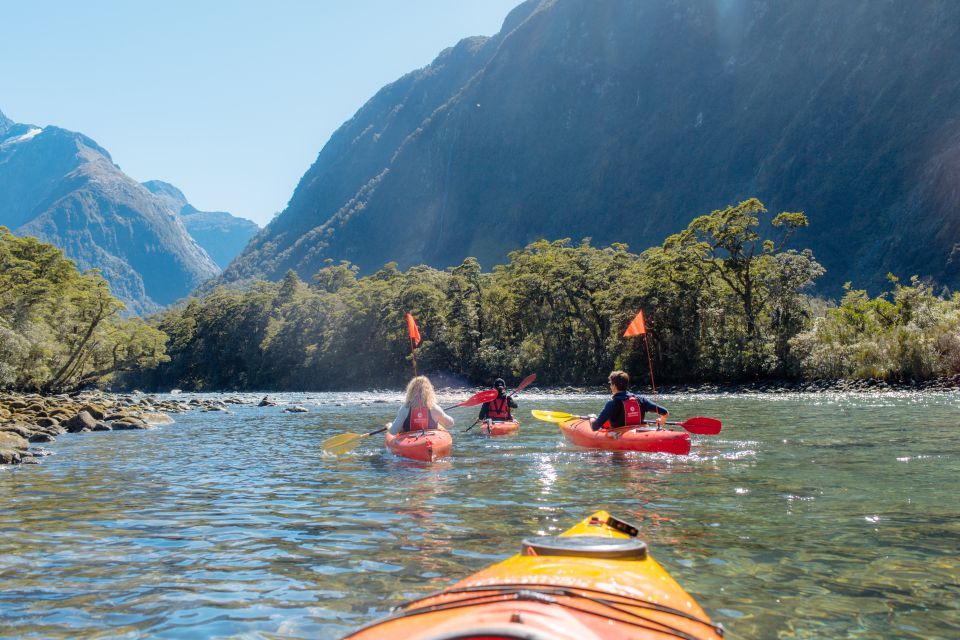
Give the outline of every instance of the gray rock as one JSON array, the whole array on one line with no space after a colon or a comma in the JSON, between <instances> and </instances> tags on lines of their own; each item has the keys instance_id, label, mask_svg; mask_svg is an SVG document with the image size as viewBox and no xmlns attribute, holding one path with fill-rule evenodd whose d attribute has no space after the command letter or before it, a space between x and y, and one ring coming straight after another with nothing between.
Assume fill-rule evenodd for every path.
<instances>
[{"instance_id":1,"label":"gray rock","mask_svg":"<svg viewBox=\"0 0 960 640\"><path fill-rule=\"evenodd\" d=\"M123 419L114 421L111 425L114 431L115 430L149 429L149 425L145 422L137 418L127 417Z\"/></svg>"},{"instance_id":2,"label":"gray rock","mask_svg":"<svg viewBox=\"0 0 960 640\"><path fill-rule=\"evenodd\" d=\"M62 424L70 433L76 433L84 431L91 431L97 422L87 411L82 411Z\"/></svg>"},{"instance_id":3,"label":"gray rock","mask_svg":"<svg viewBox=\"0 0 960 640\"><path fill-rule=\"evenodd\" d=\"M0 464L15 464L21 462L23 455L27 452L29 444L27 440L17 434L9 432L0 432Z\"/></svg>"},{"instance_id":4,"label":"gray rock","mask_svg":"<svg viewBox=\"0 0 960 640\"><path fill-rule=\"evenodd\" d=\"M98 421L92 430L95 431L111 431L112 427L107 423L102 421Z\"/></svg>"}]
</instances>

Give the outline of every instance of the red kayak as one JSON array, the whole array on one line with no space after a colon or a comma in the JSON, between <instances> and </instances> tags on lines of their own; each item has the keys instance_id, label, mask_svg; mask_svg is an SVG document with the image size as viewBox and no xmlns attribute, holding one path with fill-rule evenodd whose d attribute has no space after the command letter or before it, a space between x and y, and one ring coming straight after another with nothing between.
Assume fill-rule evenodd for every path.
<instances>
[{"instance_id":1,"label":"red kayak","mask_svg":"<svg viewBox=\"0 0 960 640\"><path fill-rule=\"evenodd\" d=\"M491 436L503 436L517 433L519 429L520 423L515 420L484 422L481 423L481 434Z\"/></svg>"},{"instance_id":2,"label":"red kayak","mask_svg":"<svg viewBox=\"0 0 960 640\"><path fill-rule=\"evenodd\" d=\"M686 456L690 451L690 435L685 432L645 427L624 427L616 429L604 429L593 431L589 421L577 418L558 425L567 441L577 446L594 449L622 451L663 452Z\"/></svg>"},{"instance_id":3,"label":"red kayak","mask_svg":"<svg viewBox=\"0 0 960 640\"><path fill-rule=\"evenodd\" d=\"M451 455L452 445L452 436L447 430L439 430L417 431L402 433L395 436L390 434L388 430L385 434L385 443L388 449L397 455L411 459L429 462Z\"/></svg>"}]
</instances>

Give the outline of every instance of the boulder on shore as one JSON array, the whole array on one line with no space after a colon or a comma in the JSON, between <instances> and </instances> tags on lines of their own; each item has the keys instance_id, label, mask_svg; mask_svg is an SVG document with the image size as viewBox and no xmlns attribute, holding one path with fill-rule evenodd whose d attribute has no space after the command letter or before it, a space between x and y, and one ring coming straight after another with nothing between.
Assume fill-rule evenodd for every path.
<instances>
[{"instance_id":1,"label":"boulder on shore","mask_svg":"<svg viewBox=\"0 0 960 640\"><path fill-rule=\"evenodd\" d=\"M81 411L61 425L66 428L69 433L76 433L84 431L92 431L98 421L87 411Z\"/></svg>"},{"instance_id":2,"label":"boulder on shore","mask_svg":"<svg viewBox=\"0 0 960 640\"><path fill-rule=\"evenodd\" d=\"M10 432L0 432L0 464L13 464L22 462L27 453L29 445L28 441L20 435Z\"/></svg>"}]
</instances>

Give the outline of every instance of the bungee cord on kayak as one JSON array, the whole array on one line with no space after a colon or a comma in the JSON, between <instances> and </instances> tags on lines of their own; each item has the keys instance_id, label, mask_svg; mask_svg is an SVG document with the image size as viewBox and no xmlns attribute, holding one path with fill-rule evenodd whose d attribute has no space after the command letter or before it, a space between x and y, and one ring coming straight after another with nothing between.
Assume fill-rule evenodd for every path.
<instances>
[{"instance_id":1,"label":"bungee cord on kayak","mask_svg":"<svg viewBox=\"0 0 960 640\"><path fill-rule=\"evenodd\" d=\"M525 539L520 553L467 577L449 588L403 603L389 615L348 635L346 639L361 640L400 638L411 640L442 638L474 640L479 638L577 640L598 640L606 638L717 640L724 636L723 626L714 624L692 597L647 553L646 545L636 540L639 529L600 510L560 535ZM615 557L617 547L633 550Z\"/></svg>"}]
</instances>

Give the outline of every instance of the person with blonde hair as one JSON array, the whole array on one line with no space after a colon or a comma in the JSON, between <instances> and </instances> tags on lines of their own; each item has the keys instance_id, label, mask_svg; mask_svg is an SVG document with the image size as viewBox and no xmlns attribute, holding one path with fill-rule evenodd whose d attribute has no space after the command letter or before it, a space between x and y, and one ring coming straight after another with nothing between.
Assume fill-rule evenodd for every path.
<instances>
[{"instance_id":1,"label":"person with blonde hair","mask_svg":"<svg viewBox=\"0 0 960 640\"><path fill-rule=\"evenodd\" d=\"M429 379L424 376L418 376L411 379L406 388L406 394L404 403L400 408L396 417L389 429L389 434L396 435L405 432L443 429L454 425L454 419L447 415L437 403L435 391Z\"/></svg>"}]
</instances>

